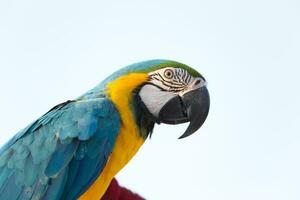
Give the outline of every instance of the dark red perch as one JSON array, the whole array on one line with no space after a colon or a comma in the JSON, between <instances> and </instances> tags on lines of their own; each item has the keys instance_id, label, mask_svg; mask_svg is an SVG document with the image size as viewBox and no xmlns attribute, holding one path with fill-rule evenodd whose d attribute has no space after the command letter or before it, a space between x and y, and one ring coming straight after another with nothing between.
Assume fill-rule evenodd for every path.
<instances>
[{"instance_id":1,"label":"dark red perch","mask_svg":"<svg viewBox=\"0 0 300 200\"><path fill-rule=\"evenodd\" d=\"M102 196L101 200L145 200L145 199L125 188L119 185L116 179L113 179L110 184L110 185L107 190L103 197Z\"/></svg>"}]
</instances>

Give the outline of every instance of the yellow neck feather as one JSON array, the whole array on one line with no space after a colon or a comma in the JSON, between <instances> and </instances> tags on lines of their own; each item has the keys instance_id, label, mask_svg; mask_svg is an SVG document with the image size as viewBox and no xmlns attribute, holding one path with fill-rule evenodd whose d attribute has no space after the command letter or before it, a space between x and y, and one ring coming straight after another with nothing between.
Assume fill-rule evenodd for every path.
<instances>
[{"instance_id":1,"label":"yellow neck feather","mask_svg":"<svg viewBox=\"0 0 300 200\"><path fill-rule=\"evenodd\" d=\"M148 76L147 74L139 73L131 73L129 74L121 77L111 83L110 82L107 86L107 92L109 95L109 97L118 109L121 116L122 122L124 126L129 126L127 125L132 124L133 115L129 105L131 102L133 95L132 95L134 90L140 85L146 81L147 81ZM126 128L130 128L132 127L128 127Z\"/></svg>"},{"instance_id":2,"label":"yellow neck feather","mask_svg":"<svg viewBox=\"0 0 300 200\"><path fill-rule=\"evenodd\" d=\"M105 167L98 178L96 180L90 187L79 199L82 200L98 200L102 197L114 176L123 168L136 153L145 140L140 136L138 128L136 125L135 121L130 105L133 95L132 97L133 92L136 88L147 80L148 76L147 74L139 73L130 73L115 80L107 85L107 93L112 101L118 109L121 119L121 128L116 140L114 148Z\"/></svg>"}]
</instances>

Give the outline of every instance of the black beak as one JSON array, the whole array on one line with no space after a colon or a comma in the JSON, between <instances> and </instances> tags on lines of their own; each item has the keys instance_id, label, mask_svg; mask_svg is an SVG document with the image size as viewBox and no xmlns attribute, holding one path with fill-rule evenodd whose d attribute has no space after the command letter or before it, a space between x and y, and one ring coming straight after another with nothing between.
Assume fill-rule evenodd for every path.
<instances>
[{"instance_id":1,"label":"black beak","mask_svg":"<svg viewBox=\"0 0 300 200\"><path fill-rule=\"evenodd\" d=\"M184 138L192 134L198 130L203 124L207 117L209 110L210 105L210 101L209 94L207 89L204 85L203 87L190 91L186 93L181 97L177 96L173 98L163 106L159 114L159 121L163 123L172 124L177 124L184 123L189 121L190 123L183 135L179 137L179 139Z\"/></svg>"}]
</instances>

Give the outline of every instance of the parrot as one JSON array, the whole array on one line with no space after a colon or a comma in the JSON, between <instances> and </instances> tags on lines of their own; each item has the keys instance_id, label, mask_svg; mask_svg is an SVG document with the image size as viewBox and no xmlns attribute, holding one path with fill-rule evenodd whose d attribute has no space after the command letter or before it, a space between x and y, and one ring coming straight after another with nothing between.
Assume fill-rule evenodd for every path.
<instances>
[{"instance_id":1,"label":"parrot","mask_svg":"<svg viewBox=\"0 0 300 200\"><path fill-rule=\"evenodd\" d=\"M98 200L102 198L114 177L133 157L146 140L152 136L155 125L161 123L174 125L190 122L185 131L178 139L187 137L196 132L204 123L208 115L210 104L210 99L206 80L198 71L187 65L173 60L153 59L132 64L122 68L106 78L95 87L73 100L66 101L55 106L36 120L20 131L0 148L0 200Z\"/></svg>"}]
</instances>

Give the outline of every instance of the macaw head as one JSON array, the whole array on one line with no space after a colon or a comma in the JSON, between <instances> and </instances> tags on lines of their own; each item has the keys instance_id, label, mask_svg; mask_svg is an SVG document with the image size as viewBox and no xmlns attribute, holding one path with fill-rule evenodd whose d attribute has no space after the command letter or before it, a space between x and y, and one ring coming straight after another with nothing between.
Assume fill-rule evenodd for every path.
<instances>
[{"instance_id":1,"label":"macaw head","mask_svg":"<svg viewBox=\"0 0 300 200\"><path fill-rule=\"evenodd\" d=\"M206 87L207 83L204 77L194 69L184 64L178 62L166 60L150 60L127 66L106 79L105 82L116 82L117 79L122 79L121 84L122 88L133 88L131 105L132 105L137 123L143 131L142 135L146 138L150 132L150 136L155 123L178 124L189 122L189 125L184 133L179 137L182 138L186 137L197 131L202 125L206 119L209 111L210 102L209 93ZM119 86L117 98L121 98L120 86ZM128 85L135 85L129 87Z\"/></svg>"}]
</instances>

